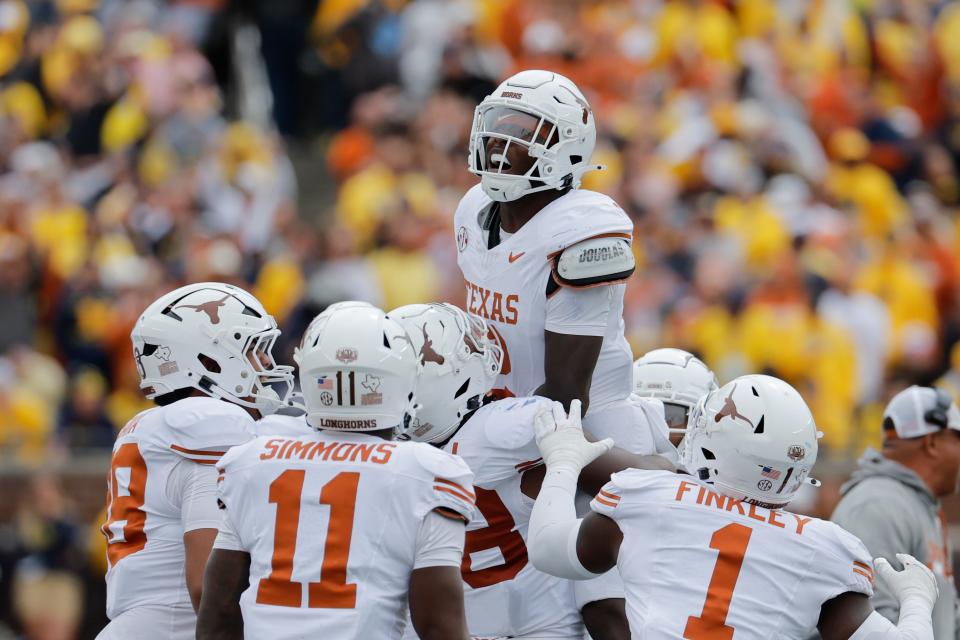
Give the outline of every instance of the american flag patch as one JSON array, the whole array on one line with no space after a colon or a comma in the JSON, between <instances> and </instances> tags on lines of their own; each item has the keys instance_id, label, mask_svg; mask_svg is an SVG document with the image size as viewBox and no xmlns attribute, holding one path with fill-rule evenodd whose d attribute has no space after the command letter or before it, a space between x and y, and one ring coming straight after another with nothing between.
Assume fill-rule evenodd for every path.
<instances>
[{"instance_id":1,"label":"american flag patch","mask_svg":"<svg viewBox=\"0 0 960 640\"><path fill-rule=\"evenodd\" d=\"M761 466L761 475L772 480L776 480L780 478L781 472L770 467Z\"/></svg>"},{"instance_id":2,"label":"american flag patch","mask_svg":"<svg viewBox=\"0 0 960 640\"><path fill-rule=\"evenodd\" d=\"M334 387L334 382L332 378L326 376L318 377L317 384L318 389L325 390L333 391Z\"/></svg>"}]
</instances>

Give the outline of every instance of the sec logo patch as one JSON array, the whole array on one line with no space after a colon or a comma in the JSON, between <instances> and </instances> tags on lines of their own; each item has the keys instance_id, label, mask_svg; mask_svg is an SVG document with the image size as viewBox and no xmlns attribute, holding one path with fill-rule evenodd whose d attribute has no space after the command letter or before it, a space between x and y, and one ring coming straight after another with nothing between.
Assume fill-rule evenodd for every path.
<instances>
[{"instance_id":1,"label":"sec logo patch","mask_svg":"<svg viewBox=\"0 0 960 640\"><path fill-rule=\"evenodd\" d=\"M465 226L461 226L457 233L457 243L458 251L462 253L466 248L468 244L468 238L467 231Z\"/></svg>"}]
</instances>

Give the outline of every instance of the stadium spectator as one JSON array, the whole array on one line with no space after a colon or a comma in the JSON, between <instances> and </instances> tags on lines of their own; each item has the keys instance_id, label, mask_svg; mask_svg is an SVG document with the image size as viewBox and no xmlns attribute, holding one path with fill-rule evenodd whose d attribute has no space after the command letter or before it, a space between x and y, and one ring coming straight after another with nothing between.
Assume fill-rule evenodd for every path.
<instances>
[{"instance_id":1,"label":"stadium spectator","mask_svg":"<svg viewBox=\"0 0 960 640\"><path fill-rule=\"evenodd\" d=\"M935 388L912 386L897 394L888 404L883 418L884 444L882 452L870 450L865 454L852 478L841 490L843 495L831 519L861 539L873 557L884 557L897 566L896 552L913 554L936 574L941 592L934 611L934 635L938 638L954 638L958 629L957 594L953 578L951 543L941 500L957 492L960 475L960 410L947 393ZM899 613L897 603L891 592L880 583L873 597L875 610L895 622Z\"/></svg>"}]
</instances>

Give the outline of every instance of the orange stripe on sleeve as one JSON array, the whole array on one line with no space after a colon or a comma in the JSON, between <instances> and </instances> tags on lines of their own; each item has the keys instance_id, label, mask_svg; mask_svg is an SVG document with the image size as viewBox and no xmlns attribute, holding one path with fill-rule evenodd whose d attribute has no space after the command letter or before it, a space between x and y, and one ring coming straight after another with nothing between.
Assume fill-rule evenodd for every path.
<instances>
[{"instance_id":1,"label":"orange stripe on sleeve","mask_svg":"<svg viewBox=\"0 0 960 640\"><path fill-rule=\"evenodd\" d=\"M523 462L516 465L515 464L515 468L518 472L522 473L530 469L534 468L543 464L542 458L537 458L539 459Z\"/></svg>"},{"instance_id":2,"label":"orange stripe on sleeve","mask_svg":"<svg viewBox=\"0 0 960 640\"><path fill-rule=\"evenodd\" d=\"M854 566L853 571L853 572L863 576L864 577L873 584L874 580L873 576L860 569Z\"/></svg>"},{"instance_id":3,"label":"orange stripe on sleeve","mask_svg":"<svg viewBox=\"0 0 960 640\"><path fill-rule=\"evenodd\" d=\"M191 449L185 448L175 444L171 444L170 448L181 453L192 455L214 457L220 457L225 455L226 451L191 450Z\"/></svg>"},{"instance_id":4,"label":"orange stripe on sleeve","mask_svg":"<svg viewBox=\"0 0 960 640\"><path fill-rule=\"evenodd\" d=\"M437 514L449 519L458 521L463 522L468 522L467 518L461 514L451 509L444 507L437 507L433 509Z\"/></svg>"},{"instance_id":5,"label":"orange stripe on sleeve","mask_svg":"<svg viewBox=\"0 0 960 640\"><path fill-rule=\"evenodd\" d=\"M599 503L609 507L616 508L618 505L618 503L607 500L598 494L597 496L593 499Z\"/></svg>"},{"instance_id":6,"label":"orange stripe on sleeve","mask_svg":"<svg viewBox=\"0 0 960 640\"><path fill-rule=\"evenodd\" d=\"M601 489L598 495L602 495L612 501L619 502L620 496L611 493Z\"/></svg>"},{"instance_id":7,"label":"orange stripe on sleeve","mask_svg":"<svg viewBox=\"0 0 960 640\"><path fill-rule=\"evenodd\" d=\"M470 497L471 501L475 501L476 497L474 493L466 489L462 486L455 482L439 477L435 477L434 481L441 484L454 488L464 493Z\"/></svg>"},{"instance_id":8,"label":"orange stripe on sleeve","mask_svg":"<svg viewBox=\"0 0 960 640\"><path fill-rule=\"evenodd\" d=\"M472 505L475 504L475 500L467 495L456 490L448 487L435 485L433 488L437 491L448 493L455 496L455 497Z\"/></svg>"},{"instance_id":9,"label":"orange stripe on sleeve","mask_svg":"<svg viewBox=\"0 0 960 640\"><path fill-rule=\"evenodd\" d=\"M854 560L853 562L854 566L864 570L872 575L874 574L873 568L869 565L860 561Z\"/></svg>"}]
</instances>

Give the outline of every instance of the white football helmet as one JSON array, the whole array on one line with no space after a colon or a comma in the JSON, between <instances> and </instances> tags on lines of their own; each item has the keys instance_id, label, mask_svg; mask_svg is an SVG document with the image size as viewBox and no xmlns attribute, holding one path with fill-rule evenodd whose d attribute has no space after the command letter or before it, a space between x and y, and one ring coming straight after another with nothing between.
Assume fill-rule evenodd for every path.
<instances>
[{"instance_id":1,"label":"white football helmet","mask_svg":"<svg viewBox=\"0 0 960 640\"><path fill-rule=\"evenodd\" d=\"M418 379L416 395L420 405L415 419L407 435L414 440L424 442L444 442L460 427L463 416L479 407L483 397L492 387L502 365L502 349L491 339L486 322L449 303L406 305L390 312L389 317L399 323L407 332L419 357L422 368Z\"/></svg>"},{"instance_id":2,"label":"white football helmet","mask_svg":"<svg viewBox=\"0 0 960 640\"><path fill-rule=\"evenodd\" d=\"M665 417L668 425L684 425L683 427L671 426L669 430L671 434L685 434L690 412L702 397L719 386L715 375L704 362L689 352L674 348L660 348L648 352L635 361L633 368L633 379L634 393L642 397L650 397L659 399L664 403Z\"/></svg>"},{"instance_id":3,"label":"white football helmet","mask_svg":"<svg viewBox=\"0 0 960 640\"><path fill-rule=\"evenodd\" d=\"M579 188L583 174L589 170L601 168L590 164L596 141L596 128L592 111L584 96L574 83L562 75L543 70L527 70L510 77L480 103L475 111L469 146L469 170L480 177L483 190L492 199L499 202L513 201L528 194L551 189ZM522 176L503 173L510 168L506 155L509 145L521 145L536 161ZM487 145L492 140L502 140L505 144L495 167L488 163Z\"/></svg>"},{"instance_id":4,"label":"white football helmet","mask_svg":"<svg viewBox=\"0 0 960 640\"><path fill-rule=\"evenodd\" d=\"M334 304L315 318L310 324L294 357L298 365L301 390L305 401L308 423L315 428L342 431L374 431L393 428L397 434L405 432L416 413L414 390L420 365L417 353L405 331L379 308L365 304Z\"/></svg>"},{"instance_id":5,"label":"white football helmet","mask_svg":"<svg viewBox=\"0 0 960 640\"><path fill-rule=\"evenodd\" d=\"M187 387L198 389L209 395L246 407L255 408L267 416L286 404L293 386L293 367L276 365L272 353L273 345L280 334L275 321L256 298L239 287L224 283L208 282L188 285L161 296L143 312L131 333L134 355L141 381L140 387L149 400ZM281 386L282 396L273 387L274 383Z\"/></svg>"},{"instance_id":6,"label":"white football helmet","mask_svg":"<svg viewBox=\"0 0 960 640\"><path fill-rule=\"evenodd\" d=\"M724 495L770 508L779 508L790 502L808 476L817 458L819 433L809 409L800 394L785 381L765 375L745 375L706 395L696 406L690 418L690 426L684 442L683 461L688 471L713 484Z\"/></svg>"}]
</instances>

